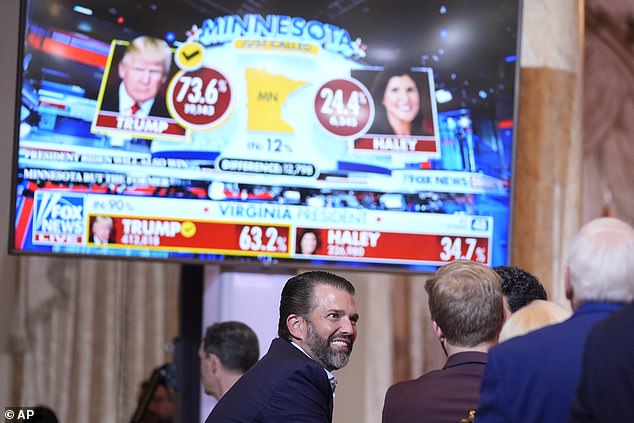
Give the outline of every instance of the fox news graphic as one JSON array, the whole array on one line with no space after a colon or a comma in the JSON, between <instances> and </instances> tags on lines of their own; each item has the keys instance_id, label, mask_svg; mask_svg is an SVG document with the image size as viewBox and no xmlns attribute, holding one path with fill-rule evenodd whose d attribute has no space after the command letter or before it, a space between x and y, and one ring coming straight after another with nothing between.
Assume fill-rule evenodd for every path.
<instances>
[{"instance_id":1,"label":"fox news graphic","mask_svg":"<svg viewBox=\"0 0 634 423\"><path fill-rule=\"evenodd\" d=\"M286 265L365 267L427 271L454 259L469 259L492 266L508 263L512 175L518 3L501 0L452 0L439 4L407 0L395 3L376 0L345 4L338 0L314 3L283 1L241 7L241 3L170 0L97 0L82 8L69 0L23 0L20 88L21 104L15 120L16 154L12 247L17 252L144 257L180 260L220 260ZM488 28L476 34L468 28Z\"/></svg>"},{"instance_id":2,"label":"fox news graphic","mask_svg":"<svg viewBox=\"0 0 634 423\"><path fill-rule=\"evenodd\" d=\"M33 230L33 236L32 241L34 244L53 245L61 244L72 245L82 245L84 238L83 196L66 193L58 193L51 191L37 191L35 195L32 218Z\"/></svg>"}]
</instances>

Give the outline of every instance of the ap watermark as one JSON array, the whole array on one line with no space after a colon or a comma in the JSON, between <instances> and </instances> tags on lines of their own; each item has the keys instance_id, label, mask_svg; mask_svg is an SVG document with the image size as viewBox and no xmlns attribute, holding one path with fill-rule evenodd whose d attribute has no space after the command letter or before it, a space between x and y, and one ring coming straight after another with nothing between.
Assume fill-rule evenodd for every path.
<instances>
[{"instance_id":1,"label":"ap watermark","mask_svg":"<svg viewBox=\"0 0 634 423\"><path fill-rule=\"evenodd\" d=\"M33 408L21 407L5 407L4 418L5 416L5 423L14 422L20 422L24 421L28 422L30 418L34 416L35 412Z\"/></svg>"}]
</instances>

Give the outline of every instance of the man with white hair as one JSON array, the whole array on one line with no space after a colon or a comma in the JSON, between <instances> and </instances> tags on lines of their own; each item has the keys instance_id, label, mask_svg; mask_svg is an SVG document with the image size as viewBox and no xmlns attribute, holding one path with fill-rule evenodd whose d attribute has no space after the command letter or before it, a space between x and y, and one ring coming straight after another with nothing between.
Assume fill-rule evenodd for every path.
<instances>
[{"instance_id":1,"label":"man with white hair","mask_svg":"<svg viewBox=\"0 0 634 423\"><path fill-rule=\"evenodd\" d=\"M568 421L570 408L580 376L583 347L589 332L596 323L609 316L634 299L634 229L626 223L614 218L599 218L588 223L573 237L569 245L565 273L566 294L574 310L573 316L565 321L504 342L490 350L482 381L479 406L476 413L477 423L503 422L544 423L558 423Z\"/></svg>"}]
</instances>

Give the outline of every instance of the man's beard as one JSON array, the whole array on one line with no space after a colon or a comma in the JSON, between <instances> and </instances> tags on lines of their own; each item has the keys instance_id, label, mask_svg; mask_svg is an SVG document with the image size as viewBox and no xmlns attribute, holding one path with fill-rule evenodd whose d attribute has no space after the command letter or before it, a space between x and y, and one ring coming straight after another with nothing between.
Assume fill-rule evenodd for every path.
<instances>
[{"instance_id":1,"label":"man's beard","mask_svg":"<svg viewBox=\"0 0 634 423\"><path fill-rule=\"evenodd\" d=\"M323 338L318 335L314 329L312 324L308 323L308 330L307 343L313 353L318 360L325 365L326 369L330 371L339 369L347 365L352 348L352 336L336 333L327 338ZM350 347L348 351L343 351L337 352L333 351L330 345L331 341L336 338L345 339L349 342Z\"/></svg>"}]
</instances>

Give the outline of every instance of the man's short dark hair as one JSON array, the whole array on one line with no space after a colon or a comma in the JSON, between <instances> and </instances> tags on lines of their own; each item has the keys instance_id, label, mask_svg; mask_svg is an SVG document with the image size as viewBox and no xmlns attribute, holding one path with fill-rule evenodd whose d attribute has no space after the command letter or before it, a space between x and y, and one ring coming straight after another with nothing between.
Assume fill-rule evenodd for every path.
<instances>
[{"instance_id":1,"label":"man's short dark hair","mask_svg":"<svg viewBox=\"0 0 634 423\"><path fill-rule=\"evenodd\" d=\"M219 359L221 363L227 370L244 373L252 366L256 363L259 357L259 346L257 336L251 328L242 322L232 321L227 321L213 324L207 328L205 334L203 342L203 350L207 353L215 354Z\"/></svg>"},{"instance_id":2,"label":"man's short dark hair","mask_svg":"<svg viewBox=\"0 0 634 423\"><path fill-rule=\"evenodd\" d=\"M344 290L352 295L355 295L355 288L348 280L335 274L323 271L309 271L296 276L287 281L282 291L280 303L280 313L278 325L278 333L279 337L289 340L292 338L286 322L289 315L294 314L308 318L314 307L314 287L318 285L327 285L339 289Z\"/></svg>"},{"instance_id":3,"label":"man's short dark hair","mask_svg":"<svg viewBox=\"0 0 634 423\"><path fill-rule=\"evenodd\" d=\"M502 277L502 291L508 302L511 312L514 312L536 299L547 300L547 293L538 278L521 268L514 266L500 266L492 268Z\"/></svg>"}]
</instances>

